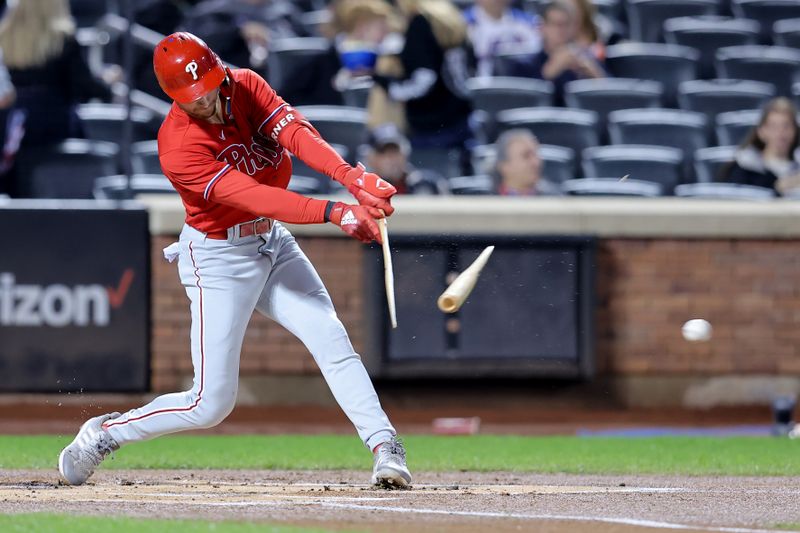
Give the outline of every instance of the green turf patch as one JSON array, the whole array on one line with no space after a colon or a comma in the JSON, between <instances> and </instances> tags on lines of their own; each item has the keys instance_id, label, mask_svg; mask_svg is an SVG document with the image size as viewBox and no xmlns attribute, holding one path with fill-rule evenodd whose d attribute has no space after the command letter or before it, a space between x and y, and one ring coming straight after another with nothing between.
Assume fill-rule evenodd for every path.
<instances>
[{"instance_id":1,"label":"green turf patch","mask_svg":"<svg viewBox=\"0 0 800 533\"><path fill-rule=\"evenodd\" d=\"M162 533L166 531L179 531L183 533L319 533L334 531L325 529L233 522L208 522L189 520L162 520L115 517L91 517L37 513L32 514L0 515L0 531L7 533L43 533L58 532L73 533L77 531L84 533L106 533L110 531L117 533Z\"/></svg>"},{"instance_id":2,"label":"green turf patch","mask_svg":"<svg viewBox=\"0 0 800 533\"><path fill-rule=\"evenodd\" d=\"M461 437L409 436L405 439L410 467L414 471L505 471L553 473L614 474L753 475L800 475L800 443L788 439L745 437L671 437L633 438L537 437L479 435ZM119 469L206 469L359 469L367 471L371 468L371 457L355 436L323 435L273 435L197 436L167 436L125 447L104 463L102 468ZM55 468L59 451L72 437L42 436L6 436L0 436L0 468Z\"/></svg>"},{"instance_id":3,"label":"green turf patch","mask_svg":"<svg viewBox=\"0 0 800 533\"><path fill-rule=\"evenodd\" d=\"M774 526L777 529L781 530L796 531L800 531L800 523L785 523L781 524L778 524Z\"/></svg>"}]
</instances>

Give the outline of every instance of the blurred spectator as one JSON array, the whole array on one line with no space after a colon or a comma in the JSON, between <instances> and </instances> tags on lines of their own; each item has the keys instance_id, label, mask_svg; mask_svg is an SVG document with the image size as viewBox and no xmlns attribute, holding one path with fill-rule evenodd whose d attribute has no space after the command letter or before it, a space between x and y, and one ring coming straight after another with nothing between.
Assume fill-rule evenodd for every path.
<instances>
[{"instance_id":1,"label":"blurred spectator","mask_svg":"<svg viewBox=\"0 0 800 533\"><path fill-rule=\"evenodd\" d=\"M792 190L800 189L800 153L798 136L797 109L788 98L775 98L765 106L758 125L752 129L737 151L733 162L722 170L723 181L772 188L782 195Z\"/></svg>"},{"instance_id":2,"label":"blurred spectator","mask_svg":"<svg viewBox=\"0 0 800 533\"><path fill-rule=\"evenodd\" d=\"M265 65L270 40L290 37L305 36L306 32L300 21L301 12L290 0L204 0L188 11L180 27L194 34L201 38L225 60L240 67L246 67L262 71Z\"/></svg>"},{"instance_id":3,"label":"blurred spectator","mask_svg":"<svg viewBox=\"0 0 800 533\"><path fill-rule=\"evenodd\" d=\"M381 52L381 44L389 31L389 20L392 15L392 8L384 0L345 0L337 3L334 9L335 14L333 25L335 36L328 53L324 56L316 58L305 69L298 69L290 79L284 80L281 86L281 93L285 99L295 105L343 105L341 91L358 78L368 76L375 66L378 57Z\"/></svg>"},{"instance_id":4,"label":"blurred spectator","mask_svg":"<svg viewBox=\"0 0 800 533\"><path fill-rule=\"evenodd\" d=\"M447 193L446 180L440 175L432 171L414 168L409 162L410 146L408 139L403 135L395 124L388 123L371 130L369 137L366 164L369 170L377 174L394 185L400 194L430 195Z\"/></svg>"},{"instance_id":5,"label":"blurred spectator","mask_svg":"<svg viewBox=\"0 0 800 533\"><path fill-rule=\"evenodd\" d=\"M547 5L543 13L544 21L542 26L543 42L543 50L538 53L527 63L519 62L517 75L533 77L553 81L555 88L555 104L564 105L563 96L565 83L579 79L605 77L606 73L589 48L583 46L576 41L577 29L577 15L575 9L565 0L560 0Z\"/></svg>"},{"instance_id":6,"label":"blurred spectator","mask_svg":"<svg viewBox=\"0 0 800 533\"><path fill-rule=\"evenodd\" d=\"M481 76L491 76L493 68L493 59L501 45L512 44L518 45L520 49L534 53L541 49L541 36L539 30L539 21L537 17L510 6L512 0L476 0L475 5L467 9L464 14L468 27L468 32L477 60L477 68L476 75Z\"/></svg>"},{"instance_id":7,"label":"blurred spectator","mask_svg":"<svg viewBox=\"0 0 800 533\"><path fill-rule=\"evenodd\" d=\"M385 89L392 100L405 103L405 113L410 131L410 141L413 148L460 148L464 154L472 136L468 121L471 110L465 85L471 53L466 36L466 24L461 14L449 0L396 0L408 20L404 46L400 54L400 60L404 76L395 78L376 74L373 80Z\"/></svg>"},{"instance_id":8,"label":"blurred spectator","mask_svg":"<svg viewBox=\"0 0 800 533\"><path fill-rule=\"evenodd\" d=\"M17 99L14 109L22 112L24 117L24 132L23 147L53 142L68 137L80 137L82 132L74 108L77 103L93 98L111 99L111 92L107 85L93 77L83 57L74 35L75 25L69 11L67 0L24 0L10 6L0 22L0 47L13 84L17 92Z\"/></svg>"},{"instance_id":9,"label":"blurred spectator","mask_svg":"<svg viewBox=\"0 0 800 533\"><path fill-rule=\"evenodd\" d=\"M600 61L604 61L605 57L605 47L603 41L600 36L595 20L597 10L595 5L589 0L566 0L573 6L576 16L576 28L575 41L578 46L590 50L593 56Z\"/></svg>"},{"instance_id":10,"label":"blurred spectator","mask_svg":"<svg viewBox=\"0 0 800 533\"><path fill-rule=\"evenodd\" d=\"M530 131L523 129L511 129L500 135L495 144L497 155L495 166L495 177L497 194L511 196L560 195L558 186L547 180L542 174L543 162L539 152L539 141Z\"/></svg>"}]
</instances>

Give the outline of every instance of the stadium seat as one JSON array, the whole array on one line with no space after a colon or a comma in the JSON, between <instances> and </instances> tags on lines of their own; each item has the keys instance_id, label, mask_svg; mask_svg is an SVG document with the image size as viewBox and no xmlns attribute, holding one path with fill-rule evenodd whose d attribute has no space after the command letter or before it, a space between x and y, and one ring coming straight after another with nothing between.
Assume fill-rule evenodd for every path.
<instances>
[{"instance_id":1,"label":"stadium seat","mask_svg":"<svg viewBox=\"0 0 800 533\"><path fill-rule=\"evenodd\" d=\"M492 74L495 76L513 76L517 75L521 64L523 64L531 58L538 50L515 43L505 43L498 46L497 52L495 54L493 60Z\"/></svg>"},{"instance_id":2,"label":"stadium seat","mask_svg":"<svg viewBox=\"0 0 800 533\"><path fill-rule=\"evenodd\" d=\"M664 101L666 105L672 106L676 105L677 86L682 82L697 78L697 70L700 53L696 50L685 46L647 43L625 43L609 46L606 51L606 64L611 73L616 77L629 78L640 78L662 82L665 94Z\"/></svg>"},{"instance_id":3,"label":"stadium seat","mask_svg":"<svg viewBox=\"0 0 800 533\"><path fill-rule=\"evenodd\" d=\"M637 108L660 107L663 96L663 87L661 83L649 80L619 78L582 79L565 84L565 101L569 107L589 110L597 113L598 117L597 128L601 141L607 141L607 118L609 113L616 110L630 108Z\"/></svg>"},{"instance_id":4,"label":"stadium seat","mask_svg":"<svg viewBox=\"0 0 800 533\"><path fill-rule=\"evenodd\" d=\"M325 140L329 142L344 145L347 149L348 162L354 164L358 146L366 140L367 130L367 113L365 109L343 106L301 106L297 109L311 122Z\"/></svg>"},{"instance_id":5,"label":"stadium seat","mask_svg":"<svg viewBox=\"0 0 800 533\"><path fill-rule=\"evenodd\" d=\"M551 82L543 80L523 78L498 76L496 77L481 77L468 79L466 84L475 109L482 110L493 114L506 109L526 107L551 106L553 102L554 87Z\"/></svg>"},{"instance_id":6,"label":"stadium seat","mask_svg":"<svg viewBox=\"0 0 800 533\"><path fill-rule=\"evenodd\" d=\"M414 148L409 157L409 161L415 168L431 170L445 177L457 176L462 175L464 166L461 157L461 150L452 148Z\"/></svg>"},{"instance_id":7,"label":"stadium seat","mask_svg":"<svg viewBox=\"0 0 800 533\"><path fill-rule=\"evenodd\" d=\"M559 183L576 177L574 151L568 148L559 146L540 144L539 153L543 163L542 174L549 182ZM493 175L496 161L496 148L494 144L480 145L473 148L471 152L471 160L474 171L479 174Z\"/></svg>"},{"instance_id":8,"label":"stadium seat","mask_svg":"<svg viewBox=\"0 0 800 533\"><path fill-rule=\"evenodd\" d=\"M794 102L796 106L800 107L800 82L798 82L792 85L792 94Z\"/></svg>"},{"instance_id":9,"label":"stadium seat","mask_svg":"<svg viewBox=\"0 0 800 533\"><path fill-rule=\"evenodd\" d=\"M661 184L664 192L669 193L680 183L683 154L680 149L660 146L638 145L613 145L587 148L582 154L583 168L583 173L586 178L621 178L626 175L635 180L654 182Z\"/></svg>"},{"instance_id":10,"label":"stadium seat","mask_svg":"<svg viewBox=\"0 0 800 533\"><path fill-rule=\"evenodd\" d=\"M37 198L80 199L93 198L94 178L116 174L118 167L119 146L115 143L82 139L68 139L56 144L40 148L33 154L20 154L17 160L21 196Z\"/></svg>"},{"instance_id":11,"label":"stadium seat","mask_svg":"<svg viewBox=\"0 0 800 533\"><path fill-rule=\"evenodd\" d=\"M794 19L778 20L773 26L773 37L776 45L794 48L800 48L800 18L792 18Z\"/></svg>"},{"instance_id":12,"label":"stadium seat","mask_svg":"<svg viewBox=\"0 0 800 533\"><path fill-rule=\"evenodd\" d=\"M631 40L655 43L664 41L663 28L664 21L670 18L677 17L712 15L717 14L718 0L627 0L626 9L630 36Z\"/></svg>"},{"instance_id":13,"label":"stadium seat","mask_svg":"<svg viewBox=\"0 0 800 533\"><path fill-rule=\"evenodd\" d=\"M761 42L769 45L772 41L772 32L774 23L780 20L795 18L800 17L800 3L796 0L733 0L731 5L734 15L738 18L744 18L756 20L761 24Z\"/></svg>"},{"instance_id":14,"label":"stadium seat","mask_svg":"<svg viewBox=\"0 0 800 533\"><path fill-rule=\"evenodd\" d=\"M287 79L291 79L294 74L308 68L312 68L316 61L329 53L330 42L326 38L316 37L297 37L295 38L284 38L276 39L270 43L270 48L267 62L268 66L268 80L271 86L280 94L281 94Z\"/></svg>"},{"instance_id":15,"label":"stadium seat","mask_svg":"<svg viewBox=\"0 0 800 533\"><path fill-rule=\"evenodd\" d=\"M494 180L488 175L470 175L466 176L458 176L448 178L448 186L451 193L455 195L485 195L494 193Z\"/></svg>"},{"instance_id":16,"label":"stadium seat","mask_svg":"<svg viewBox=\"0 0 800 533\"><path fill-rule=\"evenodd\" d=\"M323 192L329 192L332 179L329 177L317 172L296 156L292 156L292 175L316 179L318 182L318 187ZM334 150L344 159L348 160L348 150L346 146L334 143L329 143Z\"/></svg>"},{"instance_id":17,"label":"stadium seat","mask_svg":"<svg viewBox=\"0 0 800 533\"><path fill-rule=\"evenodd\" d=\"M761 114L761 110L749 110L745 111L734 111L717 114L715 129L717 140L720 145L739 145L745 138L752 128L758 124Z\"/></svg>"},{"instance_id":18,"label":"stadium seat","mask_svg":"<svg viewBox=\"0 0 800 533\"><path fill-rule=\"evenodd\" d=\"M752 45L748 46L725 47L717 50L716 57L717 78L746 79L772 83L776 86L778 96L787 96L791 95L791 86L800 74L800 50L785 47Z\"/></svg>"},{"instance_id":19,"label":"stadium seat","mask_svg":"<svg viewBox=\"0 0 800 533\"><path fill-rule=\"evenodd\" d=\"M708 183L719 181L719 177L724 166L732 162L734 158L737 146L715 146L696 150L694 156L694 165L696 180L697 182Z\"/></svg>"},{"instance_id":20,"label":"stadium seat","mask_svg":"<svg viewBox=\"0 0 800 533\"><path fill-rule=\"evenodd\" d=\"M703 114L690 111L663 109L631 109L612 112L609 116L609 131L611 139L614 144L642 144L673 147L683 151L684 170L683 174L686 178L692 174L691 168L692 156L697 149L705 147L707 140L706 119Z\"/></svg>"},{"instance_id":21,"label":"stadium seat","mask_svg":"<svg viewBox=\"0 0 800 533\"><path fill-rule=\"evenodd\" d=\"M328 186L321 178L308 176L304 176L293 174L288 185L288 190L301 194L307 195L312 194L323 194L328 192Z\"/></svg>"},{"instance_id":22,"label":"stadium seat","mask_svg":"<svg viewBox=\"0 0 800 533\"><path fill-rule=\"evenodd\" d=\"M698 76L705 79L715 77L715 53L719 48L731 46L754 45L758 43L760 25L755 21L744 19L737 19L726 17L707 16L705 17L688 17L670 18L664 22L664 34L666 43L691 47L699 51L700 55Z\"/></svg>"},{"instance_id":23,"label":"stadium seat","mask_svg":"<svg viewBox=\"0 0 800 533\"><path fill-rule=\"evenodd\" d=\"M299 21L308 35L317 37L322 35L324 27L332 22L333 14L330 9L312 9L314 10L302 12L299 16Z\"/></svg>"},{"instance_id":24,"label":"stadium seat","mask_svg":"<svg viewBox=\"0 0 800 533\"><path fill-rule=\"evenodd\" d=\"M487 139L495 139L497 132L496 116L498 112L507 109L528 107L551 106L553 102L554 87L550 81L528 78L506 77L500 76L498 77L480 77L467 80L467 86L474 109L482 113L480 120Z\"/></svg>"},{"instance_id":25,"label":"stadium seat","mask_svg":"<svg viewBox=\"0 0 800 533\"><path fill-rule=\"evenodd\" d=\"M759 109L766 103L775 96L776 89L772 84L748 80L716 80L699 80L683 82L679 87L679 94L678 98L681 109L704 113L707 118L709 131L713 129L717 114L732 111Z\"/></svg>"},{"instance_id":26,"label":"stadium seat","mask_svg":"<svg viewBox=\"0 0 800 533\"><path fill-rule=\"evenodd\" d=\"M542 144L540 147L540 153L543 163L542 175L549 181L553 183L561 183L567 180L576 178L578 174L576 167L575 152L570 148L559 146Z\"/></svg>"},{"instance_id":27,"label":"stadium seat","mask_svg":"<svg viewBox=\"0 0 800 533\"><path fill-rule=\"evenodd\" d=\"M364 109L367 109L369 94L374 84L370 79L358 79L358 78L351 81L341 92L343 101L346 106Z\"/></svg>"},{"instance_id":28,"label":"stadium seat","mask_svg":"<svg viewBox=\"0 0 800 533\"><path fill-rule=\"evenodd\" d=\"M93 195L95 199L102 199L122 200L131 199L140 194L177 194L176 190L166 177L161 174L135 174L131 176L129 184L127 177L123 175L119 175L107 176L96 178L94 182Z\"/></svg>"},{"instance_id":29,"label":"stadium seat","mask_svg":"<svg viewBox=\"0 0 800 533\"><path fill-rule=\"evenodd\" d=\"M125 106L120 104L89 103L77 105L77 114L81 121L84 132L88 139L100 141L119 142L123 139L123 130L127 117L127 110ZM153 113L146 109L139 107L133 107L131 111L131 120L133 125L132 136L133 142L156 139L160 122Z\"/></svg>"},{"instance_id":30,"label":"stadium seat","mask_svg":"<svg viewBox=\"0 0 800 533\"><path fill-rule=\"evenodd\" d=\"M675 191L675 195L681 197L687 197L711 199L746 200L769 200L775 197L775 191L767 188L754 186L725 183L694 183L679 185Z\"/></svg>"},{"instance_id":31,"label":"stadium seat","mask_svg":"<svg viewBox=\"0 0 800 533\"><path fill-rule=\"evenodd\" d=\"M576 196L623 196L646 197L657 197L662 195L662 188L660 184L653 182L629 179L620 182L618 178L584 178L571 180L561 183L561 189L566 194Z\"/></svg>"},{"instance_id":32,"label":"stadium seat","mask_svg":"<svg viewBox=\"0 0 800 533\"><path fill-rule=\"evenodd\" d=\"M158 155L158 149L156 140L150 141L142 141L131 144L131 163L133 174L158 174L162 173Z\"/></svg>"},{"instance_id":33,"label":"stadium seat","mask_svg":"<svg viewBox=\"0 0 800 533\"><path fill-rule=\"evenodd\" d=\"M516 128L524 128L529 130L538 138L541 143L567 147L573 149L577 155L585 148L599 144L599 138L596 127L598 116L596 112L577 109L551 108L525 108L506 110L498 113L498 124L501 131Z\"/></svg>"}]
</instances>

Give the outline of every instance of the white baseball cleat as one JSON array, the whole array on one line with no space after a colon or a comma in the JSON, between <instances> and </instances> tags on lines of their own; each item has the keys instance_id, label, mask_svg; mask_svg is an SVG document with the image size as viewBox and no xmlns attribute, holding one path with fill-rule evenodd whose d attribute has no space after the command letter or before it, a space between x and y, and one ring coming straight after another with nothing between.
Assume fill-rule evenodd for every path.
<instances>
[{"instance_id":1,"label":"white baseball cleat","mask_svg":"<svg viewBox=\"0 0 800 533\"><path fill-rule=\"evenodd\" d=\"M105 429L101 425L108 420L119 417L120 413L116 412L92 418L83 424L74 440L66 447L62 451L59 457L59 470L64 479L71 485L81 485L94 473L95 469L108 454L120 447Z\"/></svg>"},{"instance_id":2,"label":"white baseball cleat","mask_svg":"<svg viewBox=\"0 0 800 533\"><path fill-rule=\"evenodd\" d=\"M378 486L389 489L393 489L398 488L402 489L409 488L412 480L412 477L406 465L406 453L402 442L396 437L392 437L392 439L379 445L374 454L374 463L372 479L372 484Z\"/></svg>"}]
</instances>

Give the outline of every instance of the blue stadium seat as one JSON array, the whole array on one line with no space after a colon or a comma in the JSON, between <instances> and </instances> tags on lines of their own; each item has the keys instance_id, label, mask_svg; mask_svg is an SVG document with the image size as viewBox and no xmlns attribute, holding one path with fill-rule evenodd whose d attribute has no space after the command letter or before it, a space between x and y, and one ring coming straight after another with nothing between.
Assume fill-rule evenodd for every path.
<instances>
[{"instance_id":1,"label":"blue stadium seat","mask_svg":"<svg viewBox=\"0 0 800 533\"><path fill-rule=\"evenodd\" d=\"M131 166L134 174L158 174L162 173L158 155L157 140L150 141L142 141L131 144Z\"/></svg>"},{"instance_id":2,"label":"blue stadium seat","mask_svg":"<svg viewBox=\"0 0 800 533\"><path fill-rule=\"evenodd\" d=\"M583 168L583 173L586 178L615 178L620 179L625 176L638 180L660 183L664 192L670 193L680 182L682 172L683 154L680 149L670 147L643 145L614 145L587 148L582 154Z\"/></svg>"},{"instance_id":3,"label":"blue stadium seat","mask_svg":"<svg viewBox=\"0 0 800 533\"><path fill-rule=\"evenodd\" d=\"M330 143L344 145L347 149L348 162L354 164L359 145L365 142L367 134L367 113L365 109L343 106L301 106L297 109L308 119L319 132L324 139Z\"/></svg>"},{"instance_id":4,"label":"blue stadium seat","mask_svg":"<svg viewBox=\"0 0 800 533\"><path fill-rule=\"evenodd\" d=\"M696 50L685 46L647 43L625 43L607 47L606 53L606 64L611 73L617 77L630 78L639 78L657 81L663 84L665 96L664 100L667 106L675 106L677 102L677 89L680 82L696 79L700 53Z\"/></svg>"},{"instance_id":5,"label":"blue stadium seat","mask_svg":"<svg viewBox=\"0 0 800 533\"><path fill-rule=\"evenodd\" d=\"M88 139L101 141L120 142L123 137L123 130L127 117L127 107L120 104L92 103L77 105L77 113L82 125L85 134ZM160 121L151 111L140 107L133 107L131 111L131 120L133 125L132 138L133 142L156 139Z\"/></svg>"},{"instance_id":6,"label":"blue stadium seat","mask_svg":"<svg viewBox=\"0 0 800 533\"><path fill-rule=\"evenodd\" d=\"M524 128L529 130L538 138L541 143L567 147L572 149L577 155L585 148L599 144L599 138L596 128L598 118L597 113L587 110L542 107L544 108L525 108L506 110L498 113L498 124L501 131L516 128Z\"/></svg>"},{"instance_id":7,"label":"blue stadium seat","mask_svg":"<svg viewBox=\"0 0 800 533\"><path fill-rule=\"evenodd\" d=\"M93 197L94 180L98 177L115 174L118 169L119 146L115 143L82 139L68 139L59 143L37 149L35 153L21 153L17 160L21 196L37 198L86 199Z\"/></svg>"},{"instance_id":8,"label":"blue stadium seat","mask_svg":"<svg viewBox=\"0 0 800 533\"><path fill-rule=\"evenodd\" d=\"M467 80L467 86L474 109L482 113L483 128L487 139L495 139L497 132L497 113L503 110L517 108L530 107L549 106L553 104L554 87L550 81L527 78L496 76L498 77L480 77Z\"/></svg>"},{"instance_id":9,"label":"blue stadium seat","mask_svg":"<svg viewBox=\"0 0 800 533\"><path fill-rule=\"evenodd\" d=\"M662 186L658 183L639 180L628 179L621 181L617 178L584 178L569 180L561 184L561 188L564 193L574 196L591 196L656 197L663 195Z\"/></svg>"},{"instance_id":10,"label":"blue stadium seat","mask_svg":"<svg viewBox=\"0 0 800 533\"><path fill-rule=\"evenodd\" d=\"M728 165L733 161L737 147L735 146L715 146L696 150L694 156L694 164L695 174L697 182L708 183L719 181L719 177L724 166Z\"/></svg>"},{"instance_id":11,"label":"blue stadium seat","mask_svg":"<svg viewBox=\"0 0 800 533\"><path fill-rule=\"evenodd\" d=\"M761 114L761 110L748 110L744 111L734 111L717 114L716 123L715 129L718 142L721 145L739 145L745 138L752 128L758 124Z\"/></svg>"},{"instance_id":12,"label":"blue stadium seat","mask_svg":"<svg viewBox=\"0 0 800 533\"><path fill-rule=\"evenodd\" d=\"M469 175L467 176L459 176L451 177L447 179L450 192L455 195L486 195L494 193L494 181L489 175Z\"/></svg>"},{"instance_id":13,"label":"blue stadium seat","mask_svg":"<svg viewBox=\"0 0 800 533\"><path fill-rule=\"evenodd\" d=\"M678 100L682 109L704 113L707 117L709 133L712 133L716 118L719 113L733 111L759 109L766 103L775 96L776 90L773 84L748 80L728 80L717 79L713 80L698 80L685 82L680 85Z\"/></svg>"},{"instance_id":14,"label":"blue stadium seat","mask_svg":"<svg viewBox=\"0 0 800 533\"><path fill-rule=\"evenodd\" d=\"M288 186L288 190L301 194L307 195L314 194L323 194L328 192L327 184L317 177L297 175L293 173Z\"/></svg>"},{"instance_id":15,"label":"blue stadium seat","mask_svg":"<svg viewBox=\"0 0 800 533\"><path fill-rule=\"evenodd\" d=\"M715 77L715 55L717 50L722 47L746 45L753 45L758 43L760 27L759 23L751 20L712 16L704 17L688 17L670 18L664 22L664 35L667 43L691 47L699 51L700 55L698 75L702 78L706 79Z\"/></svg>"},{"instance_id":16,"label":"blue stadium seat","mask_svg":"<svg viewBox=\"0 0 800 533\"><path fill-rule=\"evenodd\" d=\"M737 18L744 18L756 20L761 24L761 42L769 45L772 41L772 34L773 24L780 20L795 18L800 18L800 3L796 0L733 0L732 5L733 12Z\"/></svg>"},{"instance_id":17,"label":"blue stadium seat","mask_svg":"<svg viewBox=\"0 0 800 533\"><path fill-rule=\"evenodd\" d=\"M675 190L675 196L709 199L732 200L770 200L776 196L775 191L771 189L754 186L725 183L695 183L680 185Z\"/></svg>"},{"instance_id":18,"label":"blue stadium seat","mask_svg":"<svg viewBox=\"0 0 800 533\"><path fill-rule=\"evenodd\" d=\"M800 48L800 18L795 18L791 19L779 20L773 26L773 37L776 45L794 48Z\"/></svg>"},{"instance_id":19,"label":"blue stadium seat","mask_svg":"<svg viewBox=\"0 0 800 533\"><path fill-rule=\"evenodd\" d=\"M276 39L269 44L268 67L268 80L271 86L280 94L289 79L296 73L308 68L312 68L315 62L329 53L330 43L327 39L319 37L295 37Z\"/></svg>"},{"instance_id":20,"label":"blue stadium seat","mask_svg":"<svg viewBox=\"0 0 800 533\"><path fill-rule=\"evenodd\" d=\"M102 200L106 199L119 200L131 199L140 194L177 194L176 190L166 177L161 174L135 174L130 177L130 183L125 175L107 176L96 178L94 182L93 197Z\"/></svg>"},{"instance_id":21,"label":"blue stadium seat","mask_svg":"<svg viewBox=\"0 0 800 533\"><path fill-rule=\"evenodd\" d=\"M707 143L706 116L700 113L689 111L666 109L630 109L612 112L609 116L609 131L611 139L614 144L645 144L677 148L683 151L684 169L683 176L687 177L693 174L691 168L692 156L697 149L705 147Z\"/></svg>"},{"instance_id":22,"label":"blue stadium seat","mask_svg":"<svg viewBox=\"0 0 800 533\"><path fill-rule=\"evenodd\" d=\"M746 79L772 83L776 86L777 93L782 96L789 96L791 92L791 86L800 75L800 50L785 47L752 45L746 46L725 47L718 50L716 56L717 78Z\"/></svg>"},{"instance_id":23,"label":"blue stadium seat","mask_svg":"<svg viewBox=\"0 0 800 533\"><path fill-rule=\"evenodd\" d=\"M628 0L626 6L631 40L647 42L664 42L663 29L664 21L670 18L692 16L715 15L718 11L718 0Z\"/></svg>"},{"instance_id":24,"label":"blue stadium seat","mask_svg":"<svg viewBox=\"0 0 800 533\"><path fill-rule=\"evenodd\" d=\"M608 114L612 111L629 108L637 108L660 107L663 97L663 85L659 82L648 80L620 78L601 78L571 81L565 85L565 101L569 107L589 110L598 113L597 129L602 143L607 141L607 124Z\"/></svg>"}]
</instances>

